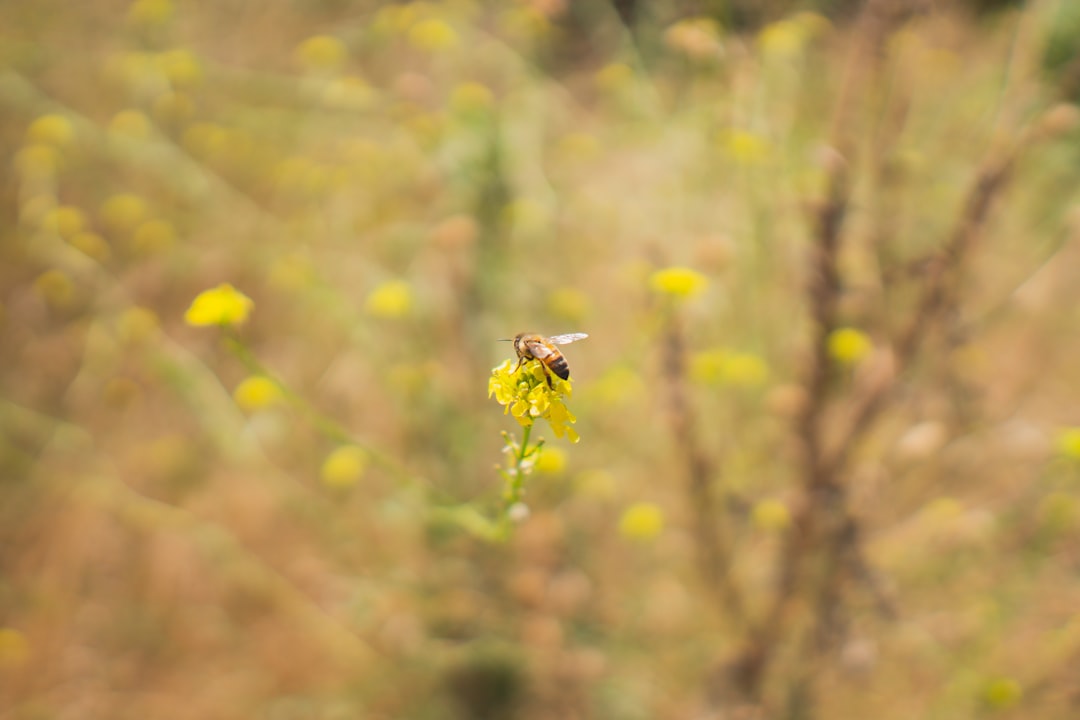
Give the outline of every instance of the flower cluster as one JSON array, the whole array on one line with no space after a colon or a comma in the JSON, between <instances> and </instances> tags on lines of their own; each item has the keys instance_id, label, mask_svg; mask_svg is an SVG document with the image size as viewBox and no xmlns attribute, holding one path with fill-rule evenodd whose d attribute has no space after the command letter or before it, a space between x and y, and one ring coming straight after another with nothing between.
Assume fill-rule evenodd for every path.
<instances>
[{"instance_id":1,"label":"flower cluster","mask_svg":"<svg viewBox=\"0 0 1080 720\"><path fill-rule=\"evenodd\" d=\"M570 426L577 419L566 407L563 399L572 396L571 383L547 372L539 360L531 360L516 364L510 359L493 369L489 384L489 397L494 396L499 403L504 406L504 414L512 414L523 427L531 427L534 421L541 418L547 420L557 437L565 437L576 443L580 438Z\"/></svg>"}]
</instances>

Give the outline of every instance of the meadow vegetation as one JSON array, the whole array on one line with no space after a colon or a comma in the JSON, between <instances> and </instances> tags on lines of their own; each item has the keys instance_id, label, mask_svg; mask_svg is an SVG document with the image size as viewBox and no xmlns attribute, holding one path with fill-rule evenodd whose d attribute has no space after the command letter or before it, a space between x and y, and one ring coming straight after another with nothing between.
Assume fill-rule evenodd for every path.
<instances>
[{"instance_id":1,"label":"meadow vegetation","mask_svg":"<svg viewBox=\"0 0 1080 720\"><path fill-rule=\"evenodd\" d=\"M0 718L564 718L1077 718L1080 708L1080 457L1080 213L1080 12L1071 0L965 3L871 0L861 3L725 3L483 2L44 0L0 8ZM591 335L565 349L573 383L553 382L498 340L526 331Z\"/></svg>"}]
</instances>

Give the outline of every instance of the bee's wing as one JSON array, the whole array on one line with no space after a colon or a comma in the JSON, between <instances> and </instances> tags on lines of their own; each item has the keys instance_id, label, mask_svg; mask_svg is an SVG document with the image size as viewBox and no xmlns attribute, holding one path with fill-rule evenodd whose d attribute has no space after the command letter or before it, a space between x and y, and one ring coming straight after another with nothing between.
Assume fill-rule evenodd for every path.
<instances>
[{"instance_id":1,"label":"bee's wing","mask_svg":"<svg viewBox=\"0 0 1080 720\"><path fill-rule=\"evenodd\" d=\"M558 345L563 345L568 344L587 338L589 334L583 333L570 333L553 336L547 339L552 343Z\"/></svg>"},{"instance_id":2,"label":"bee's wing","mask_svg":"<svg viewBox=\"0 0 1080 720\"><path fill-rule=\"evenodd\" d=\"M526 344L530 354L537 359L542 359L549 356L554 352L552 348L547 346L544 342L534 340L532 341L527 341Z\"/></svg>"}]
</instances>

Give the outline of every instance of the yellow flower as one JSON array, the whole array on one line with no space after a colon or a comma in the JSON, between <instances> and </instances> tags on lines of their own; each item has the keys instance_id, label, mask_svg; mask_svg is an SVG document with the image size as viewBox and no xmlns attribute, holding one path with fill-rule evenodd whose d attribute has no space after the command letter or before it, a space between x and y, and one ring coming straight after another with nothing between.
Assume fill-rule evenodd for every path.
<instances>
[{"instance_id":1,"label":"yellow flower","mask_svg":"<svg viewBox=\"0 0 1080 720\"><path fill-rule=\"evenodd\" d=\"M255 411L267 408L277 404L283 399L283 394L277 383L264 376L248 376L235 389L233 393L234 399L240 407L248 411Z\"/></svg>"},{"instance_id":2,"label":"yellow flower","mask_svg":"<svg viewBox=\"0 0 1080 720\"><path fill-rule=\"evenodd\" d=\"M138 196L131 194L124 193L111 196L104 202L101 208L101 217L106 226L114 230L121 231L131 230L144 219L147 213L146 203Z\"/></svg>"},{"instance_id":3,"label":"yellow flower","mask_svg":"<svg viewBox=\"0 0 1080 720\"><path fill-rule=\"evenodd\" d=\"M189 50L180 48L161 53L156 59L162 72L174 88L191 88L200 84L203 76L202 66L198 58Z\"/></svg>"},{"instance_id":4,"label":"yellow flower","mask_svg":"<svg viewBox=\"0 0 1080 720\"><path fill-rule=\"evenodd\" d=\"M653 272L649 278L650 286L656 293L680 299L687 299L700 295L706 289L708 282L707 278L702 274L689 268L677 267L671 267Z\"/></svg>"},{"instance_id":5,"label":"yellow flower","mask_svg":"<svg viewBox=\"0 0 1080 720\"><path fill-rule=\"evenodd\" d=\"M137 0L129 7L128 18L131 23L145 26L162 25L170 20L174 11L173 3L169 0Z\"/></svg>"},{"instance_id":6,"label":"yellow flower","mask_svg":"<svg viewBox=\"0 0 1080 720\"><path fill-rule=\"evenodd\" d=\"M160 323L156 313L147 308L133 306L124 311L118 320L117 329L119 337L125 342L131 344L139 344L152 337L158 332Z\"/></svg>"},{"instance_id":7,"label":"yellow flower","mask_svg":"<svg viewBox=\"0 0 1080 720\"><path fill-rule=\"evenodd\" d=\"M552 314L563 320L570 322L580 322L588 315L590 308L590 303L588 295L579 289L568 287L555 289L548 297L548 307Z\"/></svg>"},{"instance_id":8,"label":"yellow flower","mask_svg":"<svg viewBox=\"0 0 1080 720\"><path fill-rule=\"evenodd\" d=\"M64 308L71 304L75 296L75 285L70 276L58 269L52 269L41 274L34 280L34 289L48 304L55 308Z\"/></svg>"},{"instance_id":9,"label":"yellow flower","mask_svg":"<svg viewBox=\"0 0 1080 720\"><path fill-rule=\"evenodd\" d=\"M171 224L164 220L154 219L140 224L136 229L132 239L133 247L138 253L149 255L163 252L171 248L175 241L176 234Z\"/></svg>"},{"instance_id":10,"label":"yellow flower","mask_svg":"<svg viewBox=\"0 0 1080 720\"><path fill-rule=\"evenodd\" d=\"M628 65L621 63L613 63L606 66L596 73L595 78L597 84L601 89L609 92L613 92L628 86L632 82L634 75L633 69Z\"/></svg>"},{"instance_id":11,"label":"yellow flower","mask_svg":"<svg viewBox=\"0 0 1080 720\"><path fill-rule=\"evenodd\" d=\"M775 532L787 529L791 522L791 516L787 507L783 502L773 499L766 499L755 504L752 510L752 519L755 526L762 530Z\"/></svg>"},{"instance_id":12,"label":"yellow flower","mask_svg":"<svg viewBox=\"0 0 1080 720\"><path fill-rule=\"evenodd\" d=\"M560 474L565 470L567 462L567 457L565 452L561 448L545 445L540 451L535 463L535 468L537 472L547 474Z\"/></svg>"},{"instance_id":13,"label":"yellow flower","mask_svg":"<svg viewBox=\"0 0 1080 720\"><path fill-rule=\"evenodd\" d=\"M123 110L114 115L108 126L109 132L116 136L126 137L138 140L146 139L150 134L151 127L150 122L145 114L137 110Z\"/></svg>"},{"instance_id":14,"label":"yellow flower","mask_svg":"<svg viewBox=\"0 0 1080 720\"><path fill-rule=\"evenodd\" d=\"M28 143L35 143L57 147L67 146L74 139L74 129L70 121L60 114L47 114L37 118L28 127L26 135Z\"/></svg>"},{"instance_id":15,"label":"yellow flower","mask_svg":"<svg viewBox=\"0 0 1080 720\"><path fill-rule=\"evenodd\" d=\"M566 437L576 444L580 437L569 425L576 423L576 418L566 407L563 399L572 395L571 383L552 374L548 385L548 375L539 360L531 360L518 364L510 359L493 369L489 382L488 397L493 396L504 408L504 414L511 414L524 427L532 426L534 420L546 419L557 437Z\"/></svg>"},{"instance_id":16,"label":"yellow flower","mask_svg":"<svg viewBox=\"0 0 1080 720\"><path fill-rule=\"evenodd\" d=\"M458 36L455 30L444 21L432 18L419 22L411 28L408 33L409 42L418 49L434 52L454 47L458 44Z\"/></svg>"},{"instance_id":17,"label":"yellow flower","mask_svg":"<svg viewBox=\"0 0 1080 720\"><path fill-rule=\"evenodd\" d=\"M619 524L619 531L625 537L637 540L652 540L662 532L664 527L664 516L662 511L656 504L641 502L630 506L622 514Z\"/></svg>"},{"instance_id":18,"label":"yellow flower","mask_svg":"<svg viewBox=\"0 0 1080 720\"><path fill-rule=\"evenodd\" d=\"M866 333L854 328L846 327L837 329L830 333L827 340L827 351L832 358L843 364L850 365L855 365L867 357L873 349L872 341Z\"/></svg>"},{"instance_id":19,"label":"yellow flower","mask_svg":"<svg viewBox=\"0 0 1080 720\"><path fill-rule=\"evenodd\" d=\"M1080 427L1067 427L1058 431L1056 439L1056 447L1061 455L1072 460L1080 460Z\"/></svg>"},{"instance_id":20,"label":"yellow flower","mask_svg":"<svg viewBox=\"0 0 1080 720\"><path fill-rule=\"evenodd\" d=\"M224 283L215 288L204 291L197 296L185 314L185 321L190 325L196 326L225 325L236 325L244 323L254 306L253 301L230 284Z\"/></svg>"},{"instance_id":21,"label":"yellow flower","mask_svg":"<svg viewBox=\"0 0 1080 720\"><path fill-rule=\"evenodd\" d=\"M72 206L59 206L45 215L42 222L44 228L54 232L65 238L70 238L82 231L86 224L86 216L79 208Z\"/></svg>"},{"instance_id":22,"label":"yellow flower","mask_svg":"<svg viewBox=\"0 0 1080 720\"><path fill-rule=\"evenodd\" d=\"M12 668L22 665L29 656L29 645L23 633L12 628L5 627L0 629L0 668Z\"/></svg>"},{"instance_id":23,"label":"yellow flower","mask_svg":"<svg viewBox=\"0 0 1080 720\"><path fill-rule=\"evenodd\" d=\"M757 134L744 130L731 129L724 132L720 136L720 143L722 148L733 160L742 165L751 165L759 163L766 159L770 152L770 145L767 139Z\"/></svg>"},{"instance_id":24,"label":"yellow flower","mask_svg":"<svg viewBox=\"0 0 1080 720\"><path fill-rule=\"evenodd\" d=\"M15 156L14 165L17 173L27 179L42 179L49 178L57 172L61 165L61 157L56 148L51 145L40 143L27 145L20 149Z\"/></svg>"},{"instance_id":25,"label":"yellow flower","mask_svg":"<svg viewBox=\"0 0 1080 720\"><path fill-rule=\"evenodd\" d=\"M477 115L490 109L494 103L494 96L490 89L480 83L472 82L466 82L455 87L451 95L450 104L455 111L464 115Z\"/></svg>"},{"instance_id":26,"label":"yellow flower","mask_svg":"<svg viewBox=\"0 0 1080 720\"><path fill-rule=\"evenodd\" d=\"M321 467L320 476L324 485L333 488L343 489L351 487L359 481L367 467L369 461L368 454L365 450L356 446L346 445L336 449L326 457Z\"/></svg>"},{"instance_id":27,"label":"yellow flower","mask_svg":"<svg viewBox=\"0 0 1080 720\"><path fill-rule=\"evenodd\" d=\"M365 309L368 314L374 317L391 319L405 316L411 311L413 300L413 293L410 284L400 279L383 283L374 289L368 296L365 302Z\"/></svg>"},{"instance_id":28,"label":"yellow flower","mask_svg":"<svg viewBox=\"0 0 1080 720\"><path fill-rule=\"evenodd\" d=\"M99 234L92 232L80 232L72 236L69 241L70 245L94 260L102 262L108 259L111 253L109 245Z\"/></svg>"},{"instance_id":29,"label":"yellow flower","mask_svg":"<svg viewBox=\"0 0 1080 720\"><path fill-rule=\"evenodd\" d=\"M294 53L295 60L304 68L310 70L335 70L343 65L347 57L347 50L342 40L329 36L322 35L309 38L297 47Z\"/></svg>"},{"instance_id":30,"label":"yellow flower","mask_svg":"<svg viewBox=\"0 0 1080 720\"><path fill-rule=\"evenodd\" d=\"M999 710L1011 708L1022 698L1023 692L1021 685L1015 679L1007 677L999 677L991 680L986 684L983 690L983 697L987 704L993 708Z\"/></svg>"}]
</instances>

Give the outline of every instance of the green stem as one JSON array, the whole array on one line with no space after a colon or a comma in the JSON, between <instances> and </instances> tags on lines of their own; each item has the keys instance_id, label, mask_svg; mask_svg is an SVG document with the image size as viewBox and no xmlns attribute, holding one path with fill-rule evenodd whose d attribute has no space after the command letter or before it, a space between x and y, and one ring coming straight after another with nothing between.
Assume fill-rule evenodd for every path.
<instances>
[{"instance_id":1,"label":"green stem","mask_svg":"<svg viewBox=\"0 0 1080 720\"><path fill-rule=\"evenodd\" d=\"M530 425L524 428L522 441L515 459L514 467L510 477L510 483L506 499L506 506L507 510L515 504L521 502L522 496L524 476L523 465L524 461L528 454L528 445L531 433L532 426Z\"/></svg>"}]
</instances>

